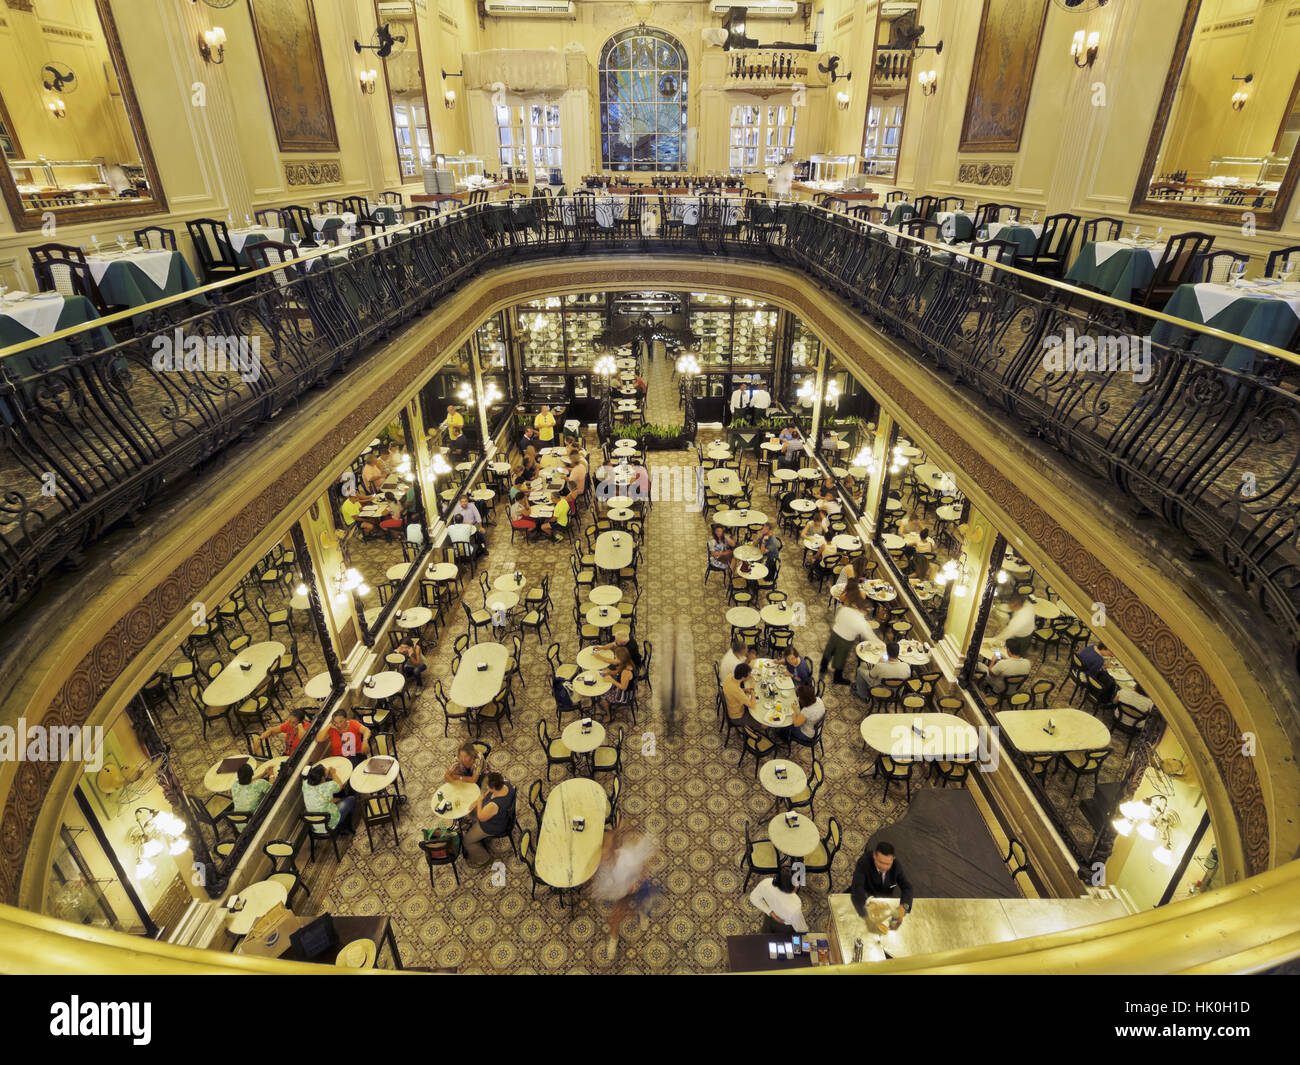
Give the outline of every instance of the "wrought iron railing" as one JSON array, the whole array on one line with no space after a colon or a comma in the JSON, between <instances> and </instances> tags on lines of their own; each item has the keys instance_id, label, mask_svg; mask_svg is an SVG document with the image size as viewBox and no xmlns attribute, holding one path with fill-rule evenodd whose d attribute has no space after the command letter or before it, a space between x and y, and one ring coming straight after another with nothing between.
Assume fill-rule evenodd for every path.
<instances>
[{"instance_id":1,"label":"wrought iron railing","mask_svg":"<svg viewBox=\"0 0 1300 1065\"><path fill-rule=\"evenodd\" d=\"M921 360L979 394L986 404L1177 528L1218 561L1300 646L1300 572L1297 568L1297 483L1300 479L1300 400L1284 383L1300 360L1287 352L1130 305L805 204L752 200L739 212L699 200L653 202L639 222L583 198L572 212L546 200L479 205L306 256L300 264L257 271L177 297L0 351L0 415L4 421L4 497L0 509L0 618L12 612L55 567L71 563L113 523L135 514L342 368L374 350L393 332L485 268L514 260L580 253L683 253L777 261L804 271L856 307ZM215 370L215 360L176 369L159 357L195 338L211 353L208 338L257 341L257 374ZM1122 368L1101 374L1045 360L1049 342L1086 339ZM1223 366L1224 351L1235 364L1254 364L1250 371ZM102 344L104 325L115 330L114 343Z\"/></svg>"}]
</instances>

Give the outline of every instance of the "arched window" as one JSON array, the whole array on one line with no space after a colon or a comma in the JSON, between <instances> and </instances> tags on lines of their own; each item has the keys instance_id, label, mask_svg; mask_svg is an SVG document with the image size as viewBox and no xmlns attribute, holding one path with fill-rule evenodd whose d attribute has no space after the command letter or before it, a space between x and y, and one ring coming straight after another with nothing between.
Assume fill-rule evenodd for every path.
<instances>
[{"instance_id":1,"label":"arched window","mask_svg":"<svg viewBox=\"0 0 1300 1065\"><path fill-rule=\"evenodd\" d=\"M619 32L606 43L601 53L600 78L602 161L604 168L619 171L676 171L686 168L687 93L687 56L679 41L660 30L640 27Z\"/></svg>"}]
</instances>

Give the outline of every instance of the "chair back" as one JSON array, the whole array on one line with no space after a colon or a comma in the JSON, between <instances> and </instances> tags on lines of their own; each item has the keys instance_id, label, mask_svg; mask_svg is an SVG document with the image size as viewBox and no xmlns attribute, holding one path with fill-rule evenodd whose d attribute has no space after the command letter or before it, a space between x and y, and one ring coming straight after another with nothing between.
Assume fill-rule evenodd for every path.
<instances>
[{"instance_id":1,"label":"chair back","mask_svg":"<svg viewBox=\"0 0 1300 1065\"><path fill-rule=\"evenodd\" d=\"M1068 258L1080 220L1080 216L1064 212L1048 216L1044 221L1043 227L1035 248L1034 257L1038 259L1048 259L1059 262Z\"/></svg>"},{"instance_id":2,"label":"chair back","mask_svg":"<svg viewBox=\"0 0 1300 1065\"><path fill-rule=\"evenodd\" d=\"M1223 249L1199 256L1193 271L1194 281L1219 284L1225 284L1233 278L1236 267L1240 263L1243 269L1249 265L1250 254Z\"/></svg>"},{"instance_id":3,"label":"chair back","mask_svg":"<svg viewBox=\"0 0 1300 1065\"><path fill-rule=\"evenodd\" d=\"M144 248L152 250L177 250L175 230L155 225L135 230L133 234L138 246Z\"/></svg>"},{"instance_id":4,"label":"chair back","mask_svg":"<svg viewBox=\"0 0 1300 1065\"><path fill-rule=\"evenodd\" d=\"M1300 275L1300 244L1270 251L1266 262L1265 277L1270 278L1281 275L1289 265L1293 279Z\"/></svg>"},{"instance_id":5,"label":"chair back","mask_svg":"<svg viewBox=\"0 0 1300 1065\"><path fill-rule=\"evenodd\" d=\"M1099 240L1115 240L1121 235L1124 224L1122 220L1107 216L1100 216L1088 220L1083 223L1082 229L1081 246Z\"/></svg>"},{"instance_id":6,"label":"chair back","mask_svg":"<svg viewBox=\"0 0 1300 1065\"><path fill-rule=\"evenodd\" d=\"M33 270L40 290L57 292L66 297L83 296L93 305L101 316L111 313L102 296L83 254L79 249L74 249L76 255L50 252L37 260L36 249L31 249L34 262Z\"/></svg>"},{"instance_id":7,"label":"chair back","mask_svg":"<svg viewBox=\"0 0 1300 1065\"><path fill-rule=\"evenodd\" d=\"M927 194L915 198L913 204L917 218L923 220L927 220L935 209L938 202L937 198L932 195Z\"/></svg>"},{"instance_id":8,"label":"chair back","mask_svg":"<svg viewBox=\"0 0 1300 1065\"><path fill-rule=\"evenodd\" d=\"M229 239L229 233L225 222L219 219L202 218L186 221L187 226L205 281L215 280L214 270L226 270L233 273L243 272L244 267L240 264Z\"/></svg>"},{"instance_id":9,"label":"chair back","mask_svg":"<svg viewBox=\"0 0 1300 1065\"><path fill-rule=\"evenodd\" d=\"M1146 291L1143 305L1150 305L1152 301L1161 302L1159 297L1168 295L1178 285L1192 282L1199 257L1206 255L1212 247L1215 239L1212 235L1195 232L1186 232L1169 238Z\"/></svg>"}]
</instances>

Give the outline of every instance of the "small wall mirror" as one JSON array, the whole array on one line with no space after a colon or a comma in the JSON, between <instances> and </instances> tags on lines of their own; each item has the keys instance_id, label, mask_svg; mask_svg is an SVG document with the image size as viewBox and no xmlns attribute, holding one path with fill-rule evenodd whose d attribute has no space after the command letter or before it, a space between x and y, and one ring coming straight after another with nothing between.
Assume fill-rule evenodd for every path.
<instances>
[{"instance_id":1,"label":"small wall mirror","mask_svg":"<svg viewBox=\"0 0 1300 1065\"><path fill-rule=\"evenodd\" d=\"M0 169L0 188L17 230L39 229L49 213L70 224L166 211L166 205L107 0L67 0L56 6L11 4L5 12L5 33L0 34L0 147L5 163Z\"/></svg>"},{"instance_id":2,"label":"small wall mirror","mask_svg":"<svg viewBox=\"0 0 1300 1065\"><path fill-rule=\"evenodd\" d=\"M1237 222L1249 211L1258 229L1279 229L1296 182L1295 149L1300 129L1300 21L1288 17L1289 6L1265 0L1189 0L1132 205L1133 211L1228 224Z\"/></svg>"}]
</instances>

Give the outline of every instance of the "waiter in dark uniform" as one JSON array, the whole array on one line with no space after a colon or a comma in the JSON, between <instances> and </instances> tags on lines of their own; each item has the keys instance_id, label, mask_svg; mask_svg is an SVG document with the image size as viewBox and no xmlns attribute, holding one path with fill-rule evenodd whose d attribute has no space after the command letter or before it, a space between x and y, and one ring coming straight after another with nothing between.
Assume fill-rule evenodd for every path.
<instances>
[{"instance_id":1,"label":"waiter in dark uniform","mask_svg":"<svg viewBox=\"0 0 1300 1065\"><path fill-rule=\"evenodd\" d=\"M855 866L851 891L852 903L859 916L866 917L866 898L891 896L897 890L904 913L910 912L915 894L900 863L897 859L892 844L882 841L876 844L873 850L866 850Z\"/></svg>"}]
</instances>

